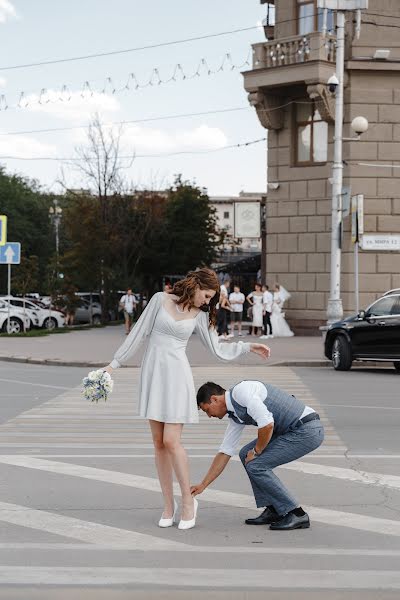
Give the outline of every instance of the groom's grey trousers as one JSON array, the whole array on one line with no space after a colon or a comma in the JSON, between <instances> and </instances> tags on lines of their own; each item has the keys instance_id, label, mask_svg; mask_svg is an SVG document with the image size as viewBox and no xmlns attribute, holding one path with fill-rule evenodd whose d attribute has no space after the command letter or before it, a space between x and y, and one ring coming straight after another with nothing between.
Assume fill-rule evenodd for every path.
<instances>
[{"instance_id":1,"label":"groom's grey trousers","mask_svg":"<svg viewBox=\"0 0 400 600\"><path fill-rule=\"evenodd\" d=\"M264 507L272 505L279 515L284 515L300 505L286 488L277 476L273 473L273 469L280 465L288 463L302 457L320 446L324 438L324 430L320 420L312 420L297 427L291 428L285 433L272 437L268 445L261 455L252 460L245 466L245 459L248 451L254 447L257 439L247 444L240 450L239 455L250 480L255 498L257 507Z\"/></svg>"}]
</instances>

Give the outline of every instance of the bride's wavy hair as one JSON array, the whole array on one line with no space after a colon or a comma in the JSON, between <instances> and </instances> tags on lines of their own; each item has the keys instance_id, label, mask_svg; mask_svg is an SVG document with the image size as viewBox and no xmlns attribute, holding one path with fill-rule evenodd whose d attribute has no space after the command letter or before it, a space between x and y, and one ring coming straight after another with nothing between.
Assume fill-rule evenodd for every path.
<instances>
[{"instance_id":1,"label":"bride's wavy hair","mask_svg":"<svg viewBox=\"0 0 400 600\"><path fill-rule=\"evenodd\" d=\"M200 268L195 271L189 272L185 278L175 283L170 293L178 296L176 303L184 308L188 307L190 309L194 307L194 297L198 287L202 290L212 290L217 292L211 300L208 306L201 307L201 310L209 313L209 322L210 326L216 326L217 315L216 306L219 300L220 292L220 285L217 274L212 269L206 268Z\"/></svg>"}]
</instances>

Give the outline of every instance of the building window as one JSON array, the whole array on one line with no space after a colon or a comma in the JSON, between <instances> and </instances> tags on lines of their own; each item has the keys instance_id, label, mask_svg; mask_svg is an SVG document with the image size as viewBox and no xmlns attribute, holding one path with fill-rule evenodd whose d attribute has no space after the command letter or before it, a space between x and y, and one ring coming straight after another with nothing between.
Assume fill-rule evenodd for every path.
<instances>
[{"instance_id":1,"label":"building window","mask_svg":"<svg viewBox=\"0 0 400 600\"><path fill-rule=\"evenodd\" d=\"M230 214L229 211L225 211L224 214L224 219L229 219Z\"/></svg>"},{"instance_id":2,"label":"building window","mask_svg":"<svg viewBox=\"0 0 400 600\"><path fill-rule=\"evenodd\" d=\"M297 11L298 31L298 35L305 35L313 32L322 30L323 20L323 10L317 8L317 0L297 0ZM332 10L328 10L327 21L327 31L334 31L334 14Z\"/></svg>"},{"instance_id":3,"label":"building window","mask_svg":"<svg viewBox=\"0 0 400 600\"><path fill-rule=\"evenodd\" d=\"M310 164L323 164L327 162L328 142L328 123L322 119L320 114L316 107L314 101L309 101L304 100L296 105L295 134L295 138L296 155L295 162L297 165Z\"/></svg>"}]
</instances>

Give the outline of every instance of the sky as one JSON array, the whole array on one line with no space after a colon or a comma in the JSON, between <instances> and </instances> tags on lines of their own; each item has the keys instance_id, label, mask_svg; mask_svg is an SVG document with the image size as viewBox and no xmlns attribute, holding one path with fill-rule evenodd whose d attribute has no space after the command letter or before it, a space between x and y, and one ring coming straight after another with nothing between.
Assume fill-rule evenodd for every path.
<instances>
[{"instance_id":1,"label":"sky","mask_svg":"<svg viewBox=\"0 0 400 600\"><path fill-rule=\"evenodd\" d=\"M251 60L251 44L265 40L261 24L266 8L256 0L178 0L145 2L140 0L0 0L0 162L8 172L17 173L36 179L47 190L59 192L61 179L69 187L86 187L81 175L69 162L53 160L20 160L44 158L76 158L76 147L86 144L87 127L96 112L105 125L122 121L121 154L136 157L132 164L126 160L124 176L134 187L162 189L171 184L177 174L207 189L210 195L236 195L240 192L266 192L266 142L224 150L218 148L261 139L266 135L247 99L241 72L252 68L244 63ZM247 31L184 43L94 58L19 68L9 68L28 64L135 48L245 28L254 28ZM164 117L228 109L240 110L170 119ZM142 86L149 82L153 72L152 84L136 90L136 81ZM68 128L62 131L40 132L34 130ZM224 58L229 53L234 69ZM166 82L175 72L175 81Z\"/></svg>"}]
</instances>

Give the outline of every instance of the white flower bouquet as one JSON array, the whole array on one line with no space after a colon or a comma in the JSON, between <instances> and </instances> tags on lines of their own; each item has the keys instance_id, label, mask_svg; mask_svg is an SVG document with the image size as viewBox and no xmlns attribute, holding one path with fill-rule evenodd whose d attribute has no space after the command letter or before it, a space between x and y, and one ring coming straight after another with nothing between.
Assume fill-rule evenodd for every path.
<instances>
[{"instance_id":1,"label":"white flower bouquet","mask_svg":"<svg viewBox=\"0 0 400 600\"><path fill-rule=\"evenodd\" d=\"M82 391L84 398L93 402L97 402L102 399L107 400L109 394L112 392L114 383L109 373L102 370L96 370L89 373L87 377L84 378L82 383L83 387Z\"/></svg>"}]
</instances>

